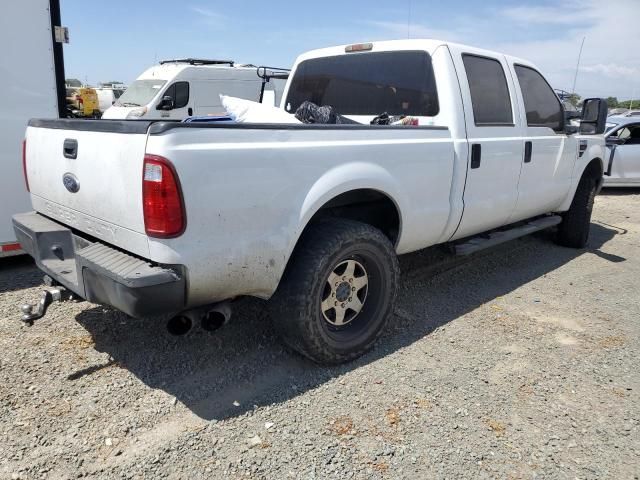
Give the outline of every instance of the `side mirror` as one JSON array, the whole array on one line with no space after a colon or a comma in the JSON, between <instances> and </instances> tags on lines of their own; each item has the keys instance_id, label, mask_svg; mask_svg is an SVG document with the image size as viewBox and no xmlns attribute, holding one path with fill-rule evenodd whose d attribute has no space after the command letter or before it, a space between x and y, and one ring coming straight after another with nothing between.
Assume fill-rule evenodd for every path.
<instances>
[{"instance_id":1,"label":"side mirror","mask_svg":"<svg viewBox=\"0 0 640 480\"><path fill-rule=\"evenodd\" d=\"M608 110L608 105L606 99L600 98L590 98L584 100L581 121L579 131L580 134L591 135L599 135L604 133L606 128L606 121Z\"/></svg>"},{"instance_id":2,"label":"side mirror","mask_svg":"<svg viewBox=\"0 0 640 480\"><path fill-rule=\"evenodd\" d=\"M163 110L168 111L173 109L174 107L174 101L172 97L170 96L164 96L160 102L157 107L158 110Z\"/></svg>"},{"instance_id":3,"label":"side mirror","mask_svg":"<svg viewBox=\"0 0 640 480\"><path fill-rule=\"evenodd\" d=\"M620 138L613 136L611 136L606 138L606 144L609 145L621 145L625 143L625 139Z\"/></svg>"}]
</instances>

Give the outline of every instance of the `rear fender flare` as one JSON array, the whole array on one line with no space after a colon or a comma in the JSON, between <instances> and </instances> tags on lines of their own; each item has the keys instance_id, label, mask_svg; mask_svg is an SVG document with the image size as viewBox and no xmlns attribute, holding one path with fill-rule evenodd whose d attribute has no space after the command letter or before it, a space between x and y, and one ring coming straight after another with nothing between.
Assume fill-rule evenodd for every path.
<instances>
[{"instance_id":1,"label":"rear fender flare","mask_svg":"<svg viewBox=\"0 0 640 480\"><path fill-rule=\"evenodd\" d=\"M409 204L409 200L403 192L397 180L385 169L379 165L365 162L352 162L331 169L324 174L312 185L301 206L299 213L298 226L291 240L287 253L287 262L301 235L315 214L325 205L334 198L344 193L355 190L366 189L375 190L385 195L395 204L400 220L400 227L396 248L402 241L403 207Z\"/></svg>"}]
</instances>

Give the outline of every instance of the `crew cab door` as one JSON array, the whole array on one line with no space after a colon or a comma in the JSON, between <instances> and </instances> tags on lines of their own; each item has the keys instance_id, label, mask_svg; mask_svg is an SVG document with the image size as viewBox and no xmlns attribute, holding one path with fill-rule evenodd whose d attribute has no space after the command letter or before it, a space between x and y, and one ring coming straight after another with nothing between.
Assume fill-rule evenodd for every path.
<instances>
[{"instance_id":1,"label":"crew cab door","mask_svg":"<svg viewBox=\"0 0 640 480\"><path fill-rule=\"evenodd\" d=\"M564 115L561 102L542 75L532 67L513 63L512 70L519 104L525 106L521 111L521 120L524 126L525 137L524 142L524 156L522 162L522 169L518 186L518 199L515 211L509 221L510 223L553 211L564 201L571 187L573 167L577 156L577 141L575 137L567 135L564 131Z\"/></svg>"},{"instance_id":2,"label":"crew cab door","mask_svg":"<svg viewBox=\"0 0 640 480\"><path fill-rule=\"evenodd\" d=\"M518 105L505 57L501 56L493 57L453 48L452 52L459 79L463 101L469 152L467 168L467 176L464 193L464 211L458 229L452 238L461 238L504 225L511 216L516 204L518 192L518 183L524 150L523 133L519 118Z\"/></svg>"}]
</instances>

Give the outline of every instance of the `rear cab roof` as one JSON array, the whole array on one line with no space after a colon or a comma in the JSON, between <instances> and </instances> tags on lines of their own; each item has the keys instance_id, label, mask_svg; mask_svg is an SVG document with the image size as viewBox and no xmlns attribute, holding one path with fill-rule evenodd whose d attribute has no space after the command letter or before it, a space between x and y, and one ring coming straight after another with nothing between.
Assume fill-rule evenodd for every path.
<instances>
[{"instance_id":1,"label":"rear cab roof","mask_svg":"<svg viewBox=\"0 0 640 480\"><path fill-rule=\"evenodd\" d=\"M300 63L306 60L331 56L346 55L351 55L363 53L391 51L424 50L431 55L440 46L450 46L471 53L492 57L505 57L509 63L514 63L532 67L538 70L534 64L524 59L508 55L504 53L479 48L467 45L435 39L406 39L402 40L390 40L367 42L362 43L371 43L372 49L362 52L346 53L345 49L349 44L330 47L308 51L300 55L296 60L294 68Z\"/></svg>"}]
</instances>

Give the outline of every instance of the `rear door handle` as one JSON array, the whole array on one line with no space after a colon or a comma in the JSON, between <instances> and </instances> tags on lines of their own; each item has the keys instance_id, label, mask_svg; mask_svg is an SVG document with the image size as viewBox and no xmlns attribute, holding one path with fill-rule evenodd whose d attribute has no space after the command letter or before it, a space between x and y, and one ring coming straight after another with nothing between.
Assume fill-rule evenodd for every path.
<instances>
[{"instance_id":1,"label":"rear door handle","mask_svg":"<svg viewBox=\"0 0 640 480\"><path fill-rule=\"evenodd\" d=\"M530 163L532 158L532 142L530 141L526 141L525 143L524 158L524 163Z\"/></svg>"},{"instance_id":2,"label":"rear door handle","mask_svg":"<svg viewBox=\"0 0 640 480\"><path fill-rule=\"evenodd\" d=\"M475 169L480 167L481 159L481 144L472 144L471 159L470 169Z\"/></svg>"},{"instance_id":3,"label":"rear door handle","mask_svg":"<svg viewBox=\"0 0 640 480\"><path fill-rule=\"evenodd\" d=\"M63 154L65 158L73 159L77 159L78 148L78 144L76 139L65 139L63 145Z\"/></svg>"}]
</instances>

